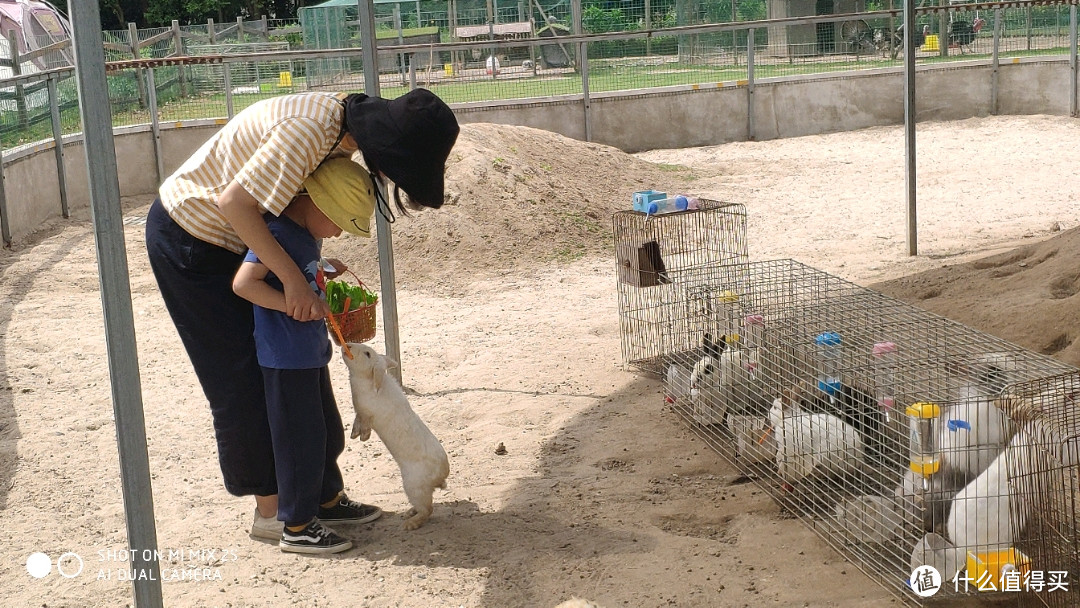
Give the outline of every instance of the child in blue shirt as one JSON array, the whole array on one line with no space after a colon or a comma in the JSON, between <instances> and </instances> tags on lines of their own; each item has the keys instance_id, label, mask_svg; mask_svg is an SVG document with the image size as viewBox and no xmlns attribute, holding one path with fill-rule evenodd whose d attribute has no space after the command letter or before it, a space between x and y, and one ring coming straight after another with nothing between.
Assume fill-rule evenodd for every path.
<instances>
[{"instance_id":1,"label":"child in blue shirt","mask_svg":"<svg viewBox=\"0 0 1080 608\"><path fill-rule=\"evenodd\" d=\"M279 544L281 551L312 554L336 553L350 549L352 543L321 523L325 521L364 523L379 518L382 510L347 499L343 492L343 479L336 461L344 449L344 429L330 382L328 366L332 353L325 320L298 322L285 313L285 298L281 281L249 250L233 281L233 291L254 304L257 361L262 368L278 486L277 519L284 523ZM322 239L341 235L342 231L368 237L375 202L372 182L368 172L346 157L325 160L304 183L304 191L298 194L278 218L268 213L263 216L271 233L301 269L315 293L325 298L325 279L320 267Z\"/></svg>"}]
</instances>

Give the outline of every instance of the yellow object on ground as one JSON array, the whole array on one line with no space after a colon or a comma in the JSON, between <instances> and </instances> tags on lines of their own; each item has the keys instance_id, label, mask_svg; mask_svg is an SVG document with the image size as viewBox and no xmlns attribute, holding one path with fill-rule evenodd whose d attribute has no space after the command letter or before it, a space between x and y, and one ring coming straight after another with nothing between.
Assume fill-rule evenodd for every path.
<instances>
[{"instance_id":1,"label":"yellow object on ground","mask_svg":"<svg viewBox=\"0 0 1080 608\"><path fill-rule=\"evenodd\" d=\"M988 591L993 590L1002 591L1004 586L1002 576L1005 572L1013 570L1018 571L1021 582L1025 573L1030 571L1031 563L1028 557L1014 548L980 553L967 552L967 575L970 580L977 584L977 588ZM990 583L979 588L978 584L985 581Z\"/></svg>"},{"instance_id":2,"label":"yellow object on ground","mask_svg":"<svg viewBox=\"0 0 1080 608\"><path fill-rule=\"evenodd\" d=\"M935 52L940 50L939 45L939 40L938 35L934 34L928 34L925 39L924 45L919 49L925 52Z\"/></svg>"}]
</instances>

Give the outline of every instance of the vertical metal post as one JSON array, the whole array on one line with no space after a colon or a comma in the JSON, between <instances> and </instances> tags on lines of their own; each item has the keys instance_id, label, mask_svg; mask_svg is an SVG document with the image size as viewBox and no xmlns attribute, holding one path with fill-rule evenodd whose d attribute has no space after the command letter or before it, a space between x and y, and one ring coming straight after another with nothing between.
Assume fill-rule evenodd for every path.
<instances>
[{"instance_id":1,"label":"vertical metal post","mask_svg":"<svg viewBox=\"0 0 1080 608\"><path fill-rule=\"evenodd\" d=\"M943 9L939 14L939 30L938 35L939 57L947 57L949 52L949 21L951 17L951 13ZM947 0L939 0L938 6L943 7L948 5ZM911 26L914 27L914 21Z\"/></svg>"},{"instance_id":2,"label":"vertical metal post","mask_svg":"<svg viewBox=\"0 0 1080 608\"><path fill-rule=\"evenodd\" d=\"M68 199L66 187L66 172L64 163L62 127L57 83L58 77L55 73L49 76L47 83L50 106L52 127L58 182L61 204L62 218L70 218Z\"/></svg>"},{"instance_id":3,"label":"vertical metal post","mask_svg":"<svg viewBox=\"0 0 1080 608\"><path fill-rule=\"evenodd\" d=\"M1027 50L1032 50L1033 25L1031 7L1026 5L1025 10L1025 22Z\"/></svg>"},{"instance_id":4,"label":"vertical metal post","mask_svg":"<svg viewBox=\"0 0 1080 608\"><path fill-rule=\"evenodd\" d=\"M9 30L7 36L11 57L11 63L12 75L16 77L21 75L22 61L20 54L20 48L16 37L15 30ZM19 129L26 129L29 123L28 112L24 90L24 86L21 83L16 85L16 97L15 97Z\"/></svg>"},{"instance_id":5,"label":"vertical metal post","mask_svg":"<svg viewBox=\"0 0 1080 608\"><path fill-rule=\"evenodd\" d=\"M999 53L1001 33L1001 16L1002 12L1000 8L994 9L994 25L992 55L991 90L991 98L990 113L995 116L998 112L999 76Z\"/></svg>"},{"instance_id":6,"label":"vertical metal post","mask_svg":"<svg viewBox=\"0 0 1080 608\"><path fill-rule=\"evenodd\" d=\"M386 355L399 362L398 367L390 371L401 384L403 363L400 352L400 341L396 295L396 274L394 263L391 226L383 214L376 210L377 243L379 260L384 337ZM380 92L375 31L373 0L358 0L358 5L365 86L365 92L371 96L378 96ZM387 193L384 187L379 187L384 200L388 200Z\"/></svg>"},{"instance_id":7,"label":"vertical metal post","mask_svg":"<svg viewBox=\"0 0 1080 608\"><path fill-rule=\"evenodd\" d=\"M394 24L397 34L397 45L403 45L403 35L400 8L400 4L394 4L393 9L393 18ZM397 61L403 85L405 84L405 72L406 68L405 63L405 54L399 52L397 55Z\"/></svg>"},{"instance_id":8,"label":"vertical metal post","mask_svg":"<svg viewBox=\"0 0 1080 608\"><path fill-rule=\"evenodd\" d=\"M651 14L651 0L644 0L644 26L646 31L650 31L652 29ZM646 57L651 56L651 44L652 36L650 33L646 38Z\"/></svg>"},{"instance_id":9,"label":"vertical metal post","mask_svg":"<svg viewBox=\"0 0 1080 608\"><path fill-rule=\"evenodd\" d=\"M410 90L417 89L416 68L415 69L417 57L416 53L409 53L409 86Z\"/></svg>"},{"instance_id":10,"label":"vertical metal post","mask_svg":"<svg viewBox=\"0 0 1080 608\"><path fill-rule=\"evenodd\" d=\"M134 60L140 59L140 42L138 34L137 24L129 22L128 26L130 51ZM145 108L147 103L146 92L144 84L142 68L135 68L135 76L139 95L140 107Z\"/></svg>"},{"instance_id":11,"label":"vertical metal post","mask_svg":"<svg viewBox=\"0 0 1080 608\"><path fill-rule=\"evenodd\" d=\"M158 114L158 109L154 76L154 68L148 68L146 72L147 80L148 101L149 101L154 154L157 174L157 183L161 184L166 176L165 173L163 159L163 153L161 145L160 126Z\"/></svg>"},{"instance_id":12,"label":"vertical metal post","mask_svg":"<svg viewBox=\"0 0 1080 608\"><path fill-rule=\"evenodd\" d=\"M234 115L234 107L231 80L231 63L223 63L223 82L225 90L226 107L227 111L227 116L230 120Z\"/></svg>"},{"instance_id":13,"label":"vertical metal post","mask_svg":"<svg viewBox=\"0 0 1080 608\"><path fill-rule=\"evenodd\" d=\"M497 50L494 46L489 49L489 59L486 61L490 61L491 73L493 79L496 79L498 74L496 53L497 55ZM490 20L488 21L489 37L489 41L495 41L494 28L494 22Z\"/></svg>"},{"instance_id":14,"label":"vertical metal post","mask_svg":"<svg viewBox=\"0 0 1080 608\"><path fill-rule=\"evenodd\" d=\"M588 42L580 42L578 45L578 54L582 80L583 102L584 119L585 141L592 142L591 108L588 53Z\"/></svg>"},{"instance_id":15,"label":"vertical metal post","mask_svg":"<svg viewBox=\"0 0 1080 608\"><path fill-rule=\"evenodd\" d=\"M6 201L5 178L3 168L3 160L2 149L0 149L0 237L3 241L3 244L6 248L12 244L12 237L10 227L7 200Z\"/></svg>"},{"instance_id":16,"label":"vertical metal post","mask_svg":"<svg viewBox=\"0 0 1080 608\"><path fill-rule=\"evenodd\" d=\"M1078 48L1078 30L1077 5L1074 4L1070 6L1070 115L1074 117L1078 116L1078 102L1077 79L1078 63L1077 58Z\"/></svg>"},{"instance_id":17,"label":"vertical metal post","mask_svg":"<svg viewBox=\"0 0 1080 608\"><path fill-rule=\"evenodd\" d=\"M908 255L913 256L918 255L917 232L916 152L916 122L915 41L913 33L915 27L914 0L904 0L904 76L905 153L906 201L906 221L907 225L906 240ZM939 45L944 45L939 38Z\"/></svg>"},{"instance_id":18,"label":"vertical metal post","mask_svg":"<svg viewBox=\"0 0 1080 608\"><path fill-rule=\"evenodd\" d=\"M154 557L158 546L156 535L135 335L113 134L111 129L84 128L83 136L87 162L88 177L106 335L106 343L128 539L132 557L131 562L135 608L160 608L162 603L159 563ZM112 124L105 69L99 6L96 2L71 2L69 7L73 31L73 41L80 112L83 126Z\"/></svg>"},{"instance_id":19,"label":"vertical metal post","mask_svg":"<svg viewBox=\"0 0 1080 608\"><path fill-rule=\"evenodd\" d=\"M747 117L747 140L752 141L756 140L755 117L755 79L754 75L755 57L755 28L749 28L747 36L747 98L748 102Z\"/></svg>"},{"instance_id":20,"label":"vertical metal post","mask_svg":"<svg viewBox=\"0 0 1080 608\"><path fill-rule=\"evenodd\" d=\"M174 56L184 56L183 42L183 38L178 20L172 20L171 26L173 33ZM182 65L177 65L178 71L180 94L183 97L187 97L188 91L186 72L186 66Z\"/></svg>"}]
</instances>

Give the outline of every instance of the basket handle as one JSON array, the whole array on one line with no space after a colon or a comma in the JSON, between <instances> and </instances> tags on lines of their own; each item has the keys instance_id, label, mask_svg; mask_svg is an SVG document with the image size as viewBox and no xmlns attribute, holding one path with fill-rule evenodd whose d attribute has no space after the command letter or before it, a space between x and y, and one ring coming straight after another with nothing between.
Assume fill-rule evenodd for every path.
<instances>
[{"instance_id":1,"label":"basket handle","mask_svg":"<svg viewBox=\"0 0 1080 608\"><path fill-rule=\"evenodd\" d=\"M349 273L355 280L359 286L370 292L366 284L350 269L346 267L345 272ZM350 304L349 299L347 299L343 307L343 312L339 314L344 314L350 312L349 306Z\"/></svg>"}]
</instances>

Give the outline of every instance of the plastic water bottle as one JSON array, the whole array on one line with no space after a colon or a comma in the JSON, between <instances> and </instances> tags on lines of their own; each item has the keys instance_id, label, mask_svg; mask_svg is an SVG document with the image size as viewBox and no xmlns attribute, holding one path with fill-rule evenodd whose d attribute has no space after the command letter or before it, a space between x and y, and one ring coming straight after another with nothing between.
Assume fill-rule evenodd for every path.
<instances>
[{"instance_id":1,"label":"plastic water bottle","mask_svg":"<svg viewBox=\"0 0 1080 608\"><path fill-rule=\"evenodd\" d=\"M647 215L655 215L679 211L686 211L689 207L689 199L681 194L673 198L669 198L656 201L649 203L647 207Z\"/></svg>"},{"instance_id":2,"label":"plastic water bottle","mask_svg":"<svg viewBox=\"0 0 1080 608\"><path fill-rule=\"evenodd\" d=\"M928 489L927 479L940 469L940 457L938 453L937 436L937 422L942 410L938 405L928 402L918 402L906 408L905 413L909 418L910 430L910 461L909 468L914 472L921 475L924 479L923 488Z\"/></svg>"},{"instance_id":3,"label":"plastic water bottle","mask_svg":"<svg viewBox=\"0 0 1080 608\"><path fill-rule=\"evenodd\" d=\"M840 372L842 365L842 340L840 334L833 332L825 332L816 336L815 341L819 365L817 387L827 394L833 396L841 390L842 386Z\"/></svg>"},{"instance_id":4,"label":"plastic water bottle","mask_svg":"<svg viewBox=\"0 0 1080 608\"><path fill-rule=\"evenodd\" d=\"M886 422L890 422L890 413L895 406L897 346L894 342L876 342L872 349L876 372L876 388L878 403L885 415Z\"/></svg>"}]
</instances>

